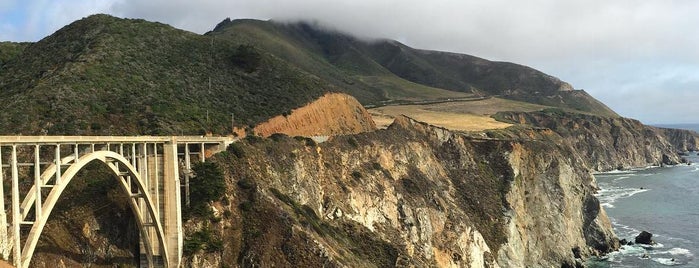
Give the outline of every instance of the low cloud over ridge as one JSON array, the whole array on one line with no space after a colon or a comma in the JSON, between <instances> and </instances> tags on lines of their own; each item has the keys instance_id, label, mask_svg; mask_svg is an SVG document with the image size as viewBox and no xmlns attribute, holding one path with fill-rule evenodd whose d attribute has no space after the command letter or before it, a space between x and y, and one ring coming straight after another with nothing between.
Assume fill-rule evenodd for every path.
<instances>
[{"instance_id":1,"label":"low cloud over ridge","mask_svg":"<svg viewBox=\"0 0 699 268\"><path fill-rule=\"evenodd\" d=\"M546 0L515 2L502 0L486 1L394 1L380 1L360 0L354 1L292 0L270 1L266 0L206 1L161 0L149 1L123 0L94 0L90 1L63 1L59 4L47 1L2 1L0 15L6 17L7 11L22 4L28 22L18 25L0 18L0 29L9 30L0 39L38 39L72 21L93 13L102 12L122 17L141 18L167 23L176 27L203 34L225 17L271 19L286 21L311 20L362 37L382 37L399 40L413 47L466 53L494 60L509 61L528 65L558 77L588 91L624 116L635 117L647 123L670 122L699 122L686 114L699 114L699 107L692 102L699 97L699 52L699 35L695 25L699 25L699 2L654 0L644 1L625 0L613 1L591 0L564 1Z\"/></svg>"}]
</instances>

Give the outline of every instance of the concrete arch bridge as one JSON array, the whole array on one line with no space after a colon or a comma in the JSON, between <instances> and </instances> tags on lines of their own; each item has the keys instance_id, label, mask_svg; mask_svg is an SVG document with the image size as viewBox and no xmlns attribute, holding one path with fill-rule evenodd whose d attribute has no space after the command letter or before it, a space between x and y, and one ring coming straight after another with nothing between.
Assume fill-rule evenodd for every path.
<instances>
[{"instance_id":1,"label":"concrete arch bridge","mask_svg":"<svg viewBox=\"0 0 699 268\"><path fill-rule=\"evenodd\" d=\"M182 256L183 236L181 214L181 199L188 201L190 171L192 161L205 161L210 154L223 150L235 139L230 137L166 136L0 136L0 182L11 177L11 200L6 211L4 185L0 184L0 233L0 251L2 258L7 260L11 255L14 266L22 268L29 267L33 253L43 229L58 199L77 173L90 162L98 161L104 163L118 179L120 187L129 197L129 205L135 216L140 233L140 246L142 264L149 267L178 267ZM30 182L31 187L20 187L20 182L25 185Z\"/></svg>"}]
</instances>

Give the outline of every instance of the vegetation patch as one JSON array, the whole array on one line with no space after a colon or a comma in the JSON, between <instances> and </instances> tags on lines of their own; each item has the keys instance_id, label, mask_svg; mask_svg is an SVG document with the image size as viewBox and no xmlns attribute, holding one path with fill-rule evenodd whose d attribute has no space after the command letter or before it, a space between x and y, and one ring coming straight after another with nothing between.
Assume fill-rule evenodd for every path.
<instances>
[{"instance_id":1,"label":"vegetation patch","mask_svg":"<svg viewBox=\"0 0 699 268\"><path fill-rule=\"evenodd\" d=\"M261 53L253 46L248 44L244 44L238 46L233 54L232 59L233 64L241 68L249 73L253 72L259 68L261 63L262 57Z\"/></svg>"},{"instance_id":2,"label":"vegetation patch","mask_svg":"<svg viewBox=\"0 0 699 268\"><path fill-rule=\"evenodd\" d=\"M276 142L279 142L287 140L289 138L288 135L281 133L275 133L271 135L270 136L269 138Z\"/></svg>"},{"instance_id":3,"label":"vegetation patch","mask_svg":"<svg viewBox=\"0 0 699 268\"><path fill-rule=\"evenodd\" d=\"M210 229L206 228L192 234L185 238L183 252L185 256L190 256L195 253L201 250L205 250L207 252L221 252L223 249L223 241L215 237Z\"/></svg>"},{"instance_id":4,"label":"vegetation patch","mask_svg":"<svg viewBox=\"0 0 699 268\"><path fill-rule=\"evenodd\" d=\"M213 219L213 214L209 206L209 202L220 200L224 195L226 188L225 181L222 172L217 164L211 161L195 163L192 169L194 172L195 176L190 179L190 207L183 212L183 217L185 220L193 217L208 218Z\"/></svg>"},{"instance_id":5,"label":"vegetation patch","mask_svg":"<svg viewBox=\"0 0 699 268\"><path fill-rule=\"evenodd\" d=\"M506 194L509 189L510 182L515 179L508 162L502 154L508 150L506 142L492 141L473 141L471 144L473 153L476 157L465 155L452 143L446 143L438 149L438 156L444 163L452 163L448 170L448 175L456 189L457 196L461 205L484 238L489 247L496 253L507 240L505 226L504 210L508 209L509 205L506 200ZM467 159L476 159L476 162L465 161Z\"/></svg>"},{"instance_id":6,"label":"vegetation patch","mask_svg":"<svg viewBox=\"0 0 699 268\"><path fill-rule=\"evenodd\" d=\"M347 141L349 145L353 148L358 148L359 146L359 145L356 139L355 138L350 136L351 137L348 137Z\"/></svg>"},{"instance_id":7,"label":"vegetation patch","mask_svg":"<svg viewBox=\"0 0 699 268\"><path fill-rule=\"evenodd\" d=\"M349 222L341 221L340 226L336 226L324 220L320 219L313 209L306 205L301 205L287 195L274 188L269 188L270 192L277 198L292 208L299 221L302 226L308 226L317 233L322 236L336 241L344 247L349 249L356 257L374 264L378 267L394 267L398 254L398 250L389 243L378 238L370 231L364 227L354 222Z\"/></svg>"},{"instance_id":8,"label":"vegetation patch","mask_svg":"<svg viewBox=\"0 0 699 268\"><path fill-rule=\"evenodd\" d=\"M234 142L235 143L231 143L226 149L227 152L231 153L237 157L237 158L241 158L245 157L245 152L241 144Z\"/></svg>"}]
</instances>

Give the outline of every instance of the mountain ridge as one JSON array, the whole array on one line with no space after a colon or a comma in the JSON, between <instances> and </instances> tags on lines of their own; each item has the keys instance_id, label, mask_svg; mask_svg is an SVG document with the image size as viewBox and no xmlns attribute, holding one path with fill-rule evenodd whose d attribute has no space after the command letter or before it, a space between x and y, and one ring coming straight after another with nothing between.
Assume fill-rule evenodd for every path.
<instances>
[{"instance_id":1,"label":"mountain ridge","mask_svg":"<svg viewBox=\"0 0 699 268\"><path fill-rule=\"evenodd\" d=\"M559 79L524 65L508 62L492 61L466 54L412 48L395 40L385 39L365 40L334 30L326 30L316 24L304 22L284 23L244 19L242 20L226 20L218 25L215 30L206 34L226 33L226 31L243 32L239 29L255 28L260 32L275 33L286 38L278 42L252 38L245 40L260 46L272 47L280 42L295 44L309 52L305 59L299 59L296 52L294 54L277 47L277 55L302 67L309 64L304 61L320 56L324 61L357 77L370 76L392 76L428 87L471 94L503 96L511 99L595 113L616 118L617 114L582 90L574 90L571 85Z\"/></svg>"},{"instance_id":2,"label":"mountain ridge","mask_svg":"<svg viewBox=\"0 0 699 268\"><path fill-rule=\"evenodd\" d=\"M21 44L5 43L0 47L0 93L0 100L13 108L0 116L0 134L94 135L155 134L231 134L232 128L253 126L272 117L305 105L328 92L345 92L358 99L364 105L493 95L572 110L616 117L615 113L583 91L569 91L572 87L556 78L522 65L489 61L470 55L414 49L394 41L380 41L369 43L351 36L316 28L306 23L284 24L254 20L225 20L208 33L199 35L164 24L137 19L123 19L99 13L74 22L38 42Z\"/></svg>"}]
</instances>

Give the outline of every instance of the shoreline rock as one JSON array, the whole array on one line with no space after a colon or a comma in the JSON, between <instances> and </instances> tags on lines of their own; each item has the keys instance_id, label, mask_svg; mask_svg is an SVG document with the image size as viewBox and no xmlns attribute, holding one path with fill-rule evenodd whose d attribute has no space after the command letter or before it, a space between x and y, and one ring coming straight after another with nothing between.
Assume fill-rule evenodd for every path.
<instances>
[{"instance_id":1,"label":"shoreline rock","mask_svg":"<svg viewBox=\"0 0 699 268\"><path fill-rule=\"evenodd\" d=\"M656 243L652 240L652 234L646 231L642 231L640 234L635 237L634 242L638 244L644 244L651 245Z\"/></svg>"}]
</instances>

